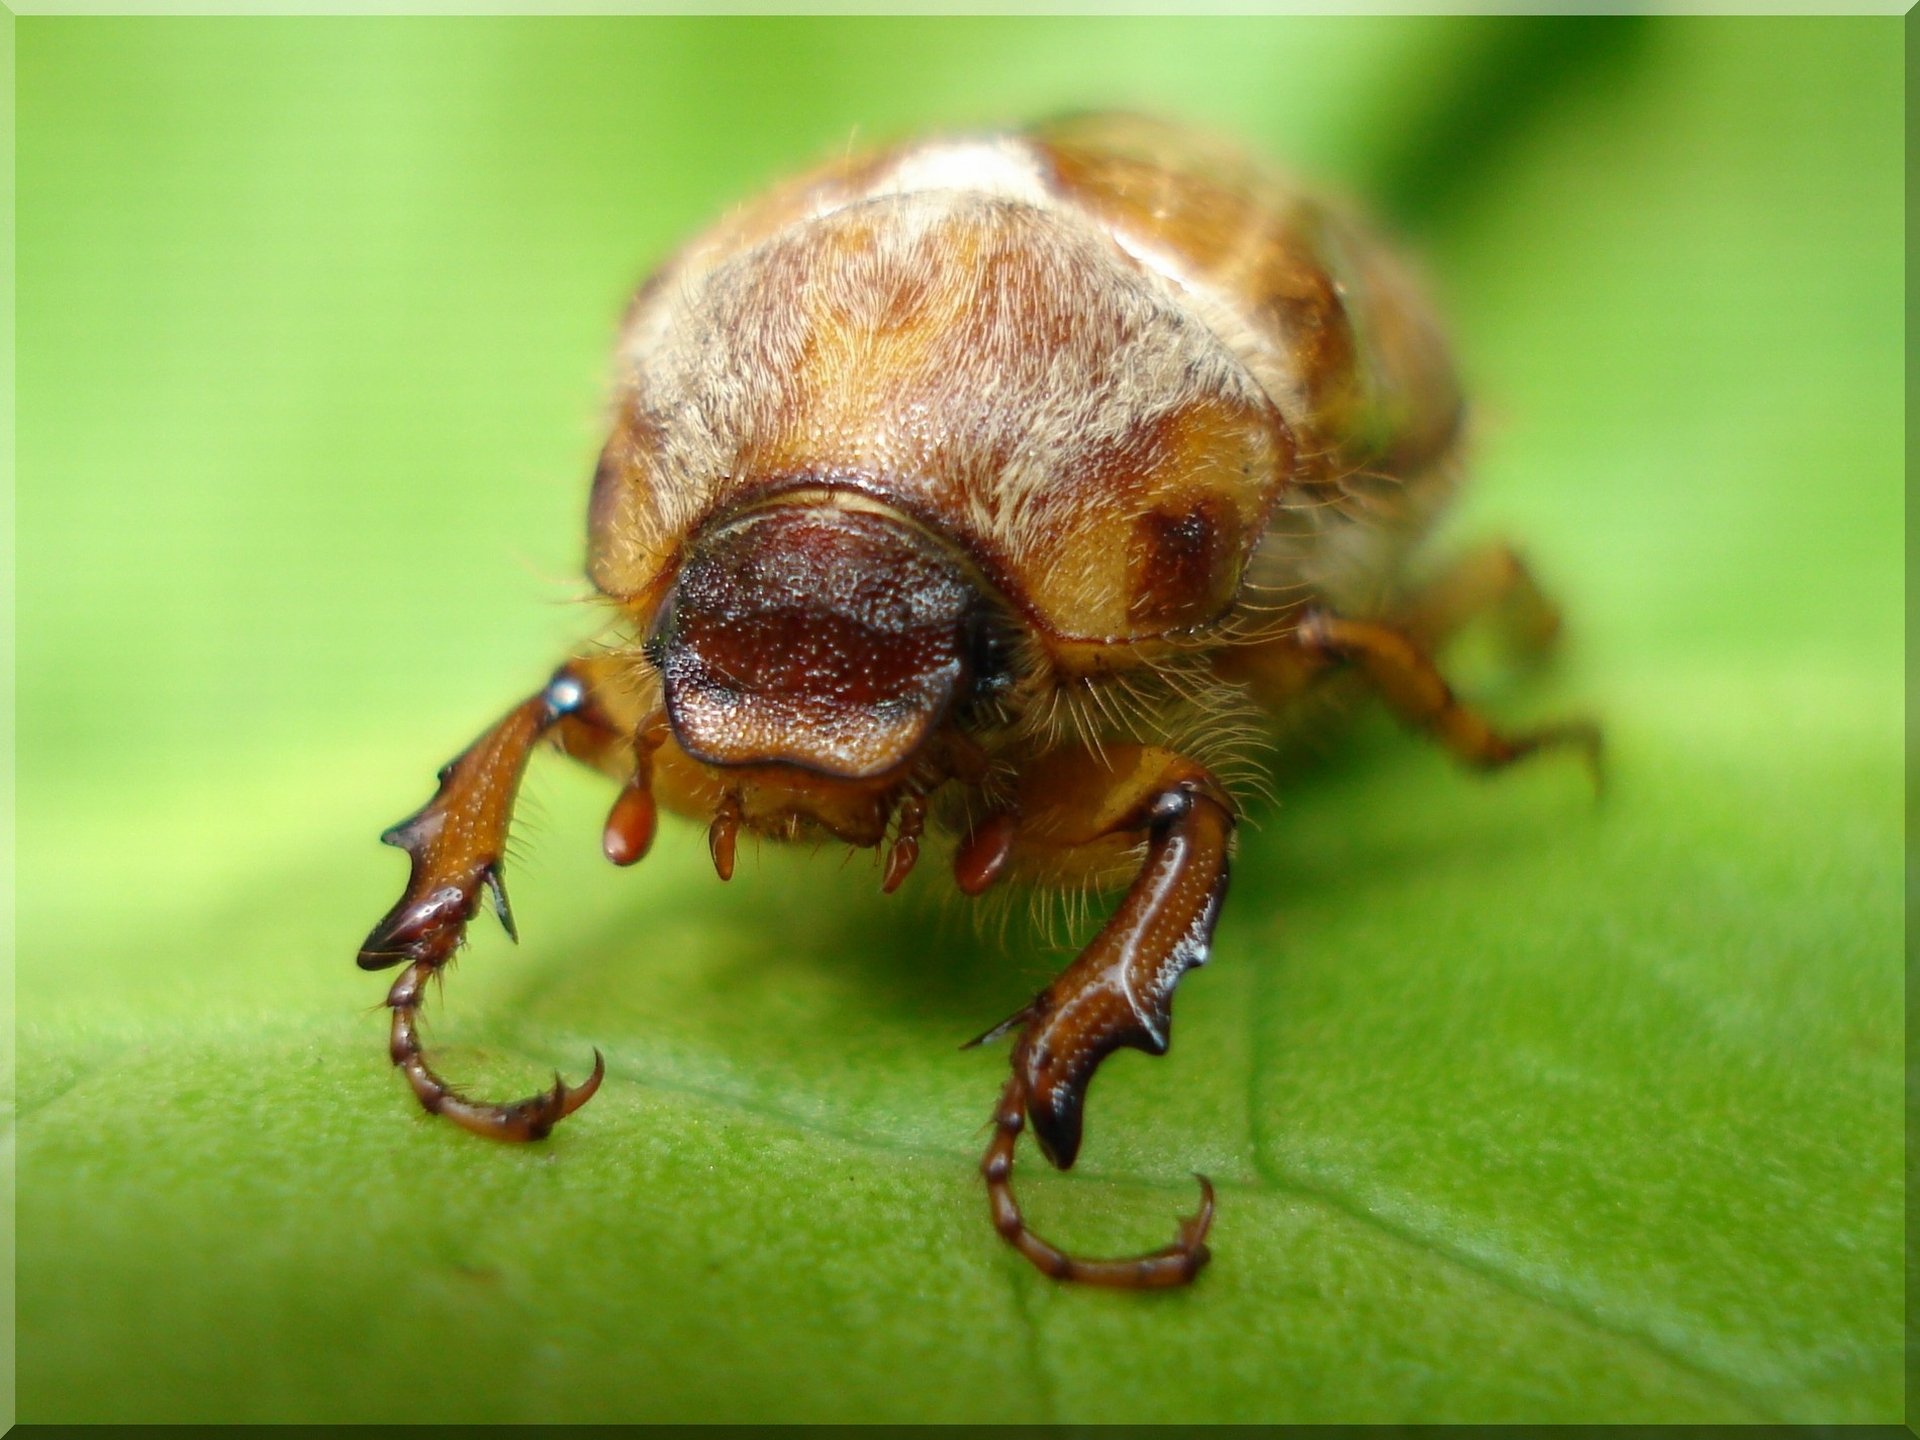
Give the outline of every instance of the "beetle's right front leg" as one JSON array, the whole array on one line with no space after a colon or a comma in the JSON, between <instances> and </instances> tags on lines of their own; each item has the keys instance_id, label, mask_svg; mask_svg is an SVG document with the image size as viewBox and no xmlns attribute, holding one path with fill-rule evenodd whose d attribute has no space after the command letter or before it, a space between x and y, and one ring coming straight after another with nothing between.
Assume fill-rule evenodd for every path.
<instances>
[{"instance_id":1,"label":"beetle's right front leg","mask_svg":"<svg viewBox=\"0 0 1920 1440\"><path fill-rule=\"evenodd\" d=\"M605 763L625 739L595 696L595 662L575 661L559 669L539 692L525 700L439 772L439 790L425 807L381 836L384 841L407 850L412 862L405 894L367 936L357 960L368 971L406 964L385 1001L391 1012L390 1057L405 1074L422 1106L475 1133L504 1140L539 1139L594 1095L605 1072L598 1050L590 1079L570 1088L557 1074L553 1090L510 1104L481 1103L460 1095L428 1065L419 1040L417 1021L426 982L453 957L485 891L509 936L517 938L502 878L503 851L519 783L529 756L542 738L557 730L567 750L585 760Z\"/></svg>"}]
</instances>

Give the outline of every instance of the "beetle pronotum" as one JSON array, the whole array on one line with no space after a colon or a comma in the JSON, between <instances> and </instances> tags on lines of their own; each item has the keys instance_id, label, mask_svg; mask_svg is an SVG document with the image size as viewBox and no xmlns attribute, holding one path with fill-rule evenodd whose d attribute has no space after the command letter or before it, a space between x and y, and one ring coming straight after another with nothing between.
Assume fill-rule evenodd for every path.
<instances>
[{"instance_id":1,"label":"beetle pronotum","mask_svg":"<svg viewBox=\"0 0 1920 1440\"><path fill-rule=\"evenodd\" d=\"M1073 1257L1027 1228L1010 1186L1016 1142L1027 1125L1056 1167L1074 1163L1089 1078L1115 1048L1165 1052L1177 979L1205 959L1228 879L1242 772L1280 721L1338 671L1358 672L1397 711L1469 764L1498 768L1545 746L1573 745L1598 765L1599 734L1584 721L1507 735L1455 699L1429 655L1472 615L1500 610L1537 644L1552 638L1555 615L1508 552L1491 549L1416 587L1408 555L1456 484L1463 405L1429 310L1394 260L1344 217L1224 149L1146 120L1073 118L1023 134L924 142L843 160L775 190L688 245L639 291L622 328L618 408L592 484L588 571L623 640L568 662L445 769L431 803L383 837L411 853L409 885L359 953L362 967L407 966L390 990L391 1054L425 1108L488 1137L537 1139L594 1095L603 1075L506 1106L460 1096L429 1067L415 1030L425 980L450 959L485 892L512 932L500 867L514 796L529 753L544 738L621 782L603 836L609 859L633 864L652 843L657 804L706 821L714 867L728 879L738 832L885 848L883 888L903 882L929 833L952 836L954 883L970 897L1004 883L1127 886L1106 925L1057 980L981 1039L1015 1036L982 1167L995 1229L1045 1274L1126 1288L1185 1284L1207 1262L1213 1191L1163 1250L1118 1260Z\"/></svg>"}]
</instances>

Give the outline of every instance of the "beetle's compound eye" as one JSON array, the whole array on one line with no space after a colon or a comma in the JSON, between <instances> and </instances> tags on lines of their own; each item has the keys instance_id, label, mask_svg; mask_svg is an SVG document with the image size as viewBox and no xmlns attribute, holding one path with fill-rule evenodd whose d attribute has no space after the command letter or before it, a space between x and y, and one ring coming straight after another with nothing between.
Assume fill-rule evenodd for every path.
<instances>
[{"instance_id":1,"label":"beetle's compound eye","mask_svg":"<svg viewBox=\"0 0 1920 1440\"><path fill-rule=\"evenodd\" d=\"M967 638L971 699L994 700L1006 694L1015 685L1015 635L1006 615L982 604L973 612Z\"/></svg>"},{"instance_id":2,"label":"beetle's compound eye","mask_svg":"<svg viewBox=\"0 0 1920 1440\"><path fill-rule=\"evenodd\" d=\"M870 511L793 504L753 511L699 537L653 627L648 641L662 675L668 718L679 744L693 757L715 765L788 764L835 778L866 779L886 774L907 762L944 719L969 671L977 593L951 549L903 520Z\"/></svg>"}]
</instances>

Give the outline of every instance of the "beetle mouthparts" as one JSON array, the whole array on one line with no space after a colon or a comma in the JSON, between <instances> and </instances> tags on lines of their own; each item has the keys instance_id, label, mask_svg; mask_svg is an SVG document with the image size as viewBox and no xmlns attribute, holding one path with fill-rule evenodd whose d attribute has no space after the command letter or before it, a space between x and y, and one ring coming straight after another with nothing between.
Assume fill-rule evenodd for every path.
<instances>
[{"instance_id":1,"label":"beetle mouthparts","mask_svg":"<svg viewBox=\"0 0 1920 1440\"><path fill-rule=\"evenodd\" d=\"M785 763L836 779L873 779L905 765L945 717L965 680L970 626L979 598L958 557L942 543L902 519L869 511L789 504L751 512L699 538L653 626L649 644L662 673L667 716L678 742L693 758L721 766Z\"/></svg>"}]
</instances>

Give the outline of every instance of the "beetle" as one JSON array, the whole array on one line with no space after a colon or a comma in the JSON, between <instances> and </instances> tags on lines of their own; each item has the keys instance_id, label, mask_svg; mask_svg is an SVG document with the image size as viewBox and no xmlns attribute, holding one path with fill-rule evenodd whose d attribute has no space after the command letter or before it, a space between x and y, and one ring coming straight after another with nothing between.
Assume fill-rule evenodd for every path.
<instances>
[{"instance_id":1,"label":"beetle","mask_svg":"<svg viewBox=\"0 0 1920 1440\"><path fill-rule=\"evenodd\" d=\"M614 422L591 482L587 571L621 638L573 659L443 769L431 802L383 836L412 859L406 891L365 940L361 967L406 966L389 991L390 1055L425 1108L485 1137L535 1140L593 1096L605 1073L508 1105L467 1098L430 1067L417 1032L424 984L453 956L484 896L512 935L501 858L518 782L532 749L547 741L619 781L602 839L609 860L632 865L650 848L659 805L706 822L714 869L729 879L739 832L881 849L885 891L900 886L933 836L950 839L952 880L969 897L1006 883L1125 888L1105 925L1057 979L978 1041L1015 1037L982 1168L994 1229L1046 1275L1116 1288L1183 1285L1208 1262L1213 1187L1167 1247L1121 1260L1072 1256L1027 1227L1010 1185L1017 1140L1028 1127L1053 1166L1074 1164L1090 1077L1116 1048L1167 1051L1175 983L1207 958L1247 786L1279 729L1344 673L1467 763L1493 770L1547 747L1572 746L1598 768L1600 733L1584 719L1509 734L1457 698L1430 657L1459 624L1489 612L1537 647L1552 639L1559 618L1512 552L1493 547L1416 582L1412 554L1459 481L1464 405L1445 343L1409 272L1359 224L1226 146L1156 121L1098 114L1013 133L927 140L845 157L771 191L688 244L641 288L623 321Z\"/></svg>"}]
</instances>

